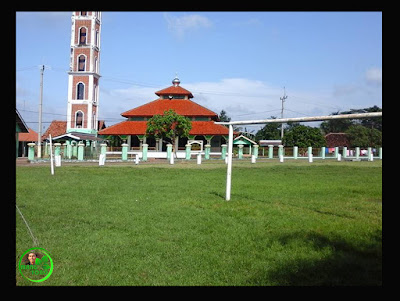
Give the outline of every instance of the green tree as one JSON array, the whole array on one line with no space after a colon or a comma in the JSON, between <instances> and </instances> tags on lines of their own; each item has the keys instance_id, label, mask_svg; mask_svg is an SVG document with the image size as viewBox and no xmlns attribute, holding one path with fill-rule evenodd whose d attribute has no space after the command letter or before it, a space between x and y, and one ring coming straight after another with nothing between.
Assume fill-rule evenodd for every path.
<instances>
[{"instance_id":1,"label":"green tree","mask_svg":"<svg viewBox=\"0 0 400 301\"><path fill-rule=\"evenodd\" d=\"M263 140L280 140L280 124L278 123L268 123L255 134L255 137L256 141ZM276 119L275 115L270 117L272 119Z\"/></svg>"},{"instance_id":2,"label":"green tree","mask_svg":"<svg viewBox=\"0 0 400 301\"><path fill-rule=\"evenodd\" d=\"M341 133L345 132L353 125L360 124L364 126L372 129L373 128L382 131L382 118L373 117L375 118L351 119L344 119L328 120L321 123L320 127L322 131L326 134L331 133ZM359 113L376 112L380 112L383 110L376 105L368 108L360 109L352 109L348 111L339 112L334 112L330 115L354 114Z\"/></svg>"},{"instance_id":3,"label":"green tree","mask_svg":"<svg viewBox=\"0 0 400 301\"><path fill-rule=\"evenodd\" d=\"M361 125L371 129L376 129L382 132L382 117L377 117L373 118L365 118L361 119ZM367 108L364 109L365 112L382 112L382 109L375 105L375 106Z\"/></svg>"},{"instance_id":4,"label":"green tree","mask_svg":"<svg viewBox=\"0 0 400 301\"><path fill-rule=\"evenodd\" d=\"M346 131L353 123L351 119L337 119L335 120L328 120L324 121L320 124L320 128L325 134L332 133L342 133ZM338 112L334 112L329 115L338 115L345 114L345 112L340 113L339 110ZM346 113L349 114L351 113Z\"/></svg>"},{"instance_id":5,"label":"green tree","mask_svg":"<svg viewBox=\"0 0 400 301\"><path fill-rule=\"evenodd\" d=\"M326 145L326 141L319 128L317 128L301 125L297 125L291 127L284 135L282 143L286 146L291 146L289 147L297 146L301 148L310 147L308 146L315 147L321 147Z\"/></svg>"},{"instance_id":6,"label":"green tree","mask_svg":"<svg viewBox=\"0 0 400 301\"><path fill-rule=\"evenodd\" d=\"M256 139L255 138L254 130L248 130L245 126L244 131L241 132L241 136L242 135L252 140Z\"/></svg>"},{"instance_id":7,"label":"green tree","mask_svg":"<svg viewBox=\"0 0 400 301\"><path fill-rule=\"evenodd\" d=\"M382 146L382 132L374 128L370 129L362 125L353 125L346 131L351 147L378 147Z\"/></svg>"},{"instance_id":8,"label":"green tree","mask_svg":"<svg viewBox=\"0 0 400 301\"><path fill-rule=\"evenodd\" d=\"M120 136L108 135L110 136L107 136L105 140L107 140L109 144L109 146L116 147L117 147L121 146L122 142L122 140Z\"/></svg>"},{"instance_id":9,"label":"green tree","mask_svg":"<svg viewBox=\"0 0 400 301\"><path fill-rule=\"evenodd\" d=\"M226 112L227 111L221 110L220 115L219 113L218 117L221 122L227 122L231 121L231 118L227 116L229 115L226 114Z\"/></svg>"},{"instance_id":10,"label":"green tree","mask_svg":"<svg viewBox=\"0 0 400 301\"><path fill-rule=\"evenodd\" d=\"M221 110L220 114L218 116L219 121L224 122L230 122L231 120L231 118L227 115L225 110ZM242 132L242 128L235 125L233 125L233 131L236 132ZM229 127L228 125L224 125L225 127Z\"/></svg>"},{"instance_id":11,"label":"green tree","mask_svg":"<svg viewBox=\"0 0 400 301\"><path fill-rule=\"evenodd\" d=\"M161 139L166 142L172 142L172 149L176 158L175 139L177 137L188 137L192 126L190 119L184 116L177 114L174 110L170 109L171 110L165 111L163 115L155 115L147 121L146 136L150 136Z\"/></svg>"}]
</instances>

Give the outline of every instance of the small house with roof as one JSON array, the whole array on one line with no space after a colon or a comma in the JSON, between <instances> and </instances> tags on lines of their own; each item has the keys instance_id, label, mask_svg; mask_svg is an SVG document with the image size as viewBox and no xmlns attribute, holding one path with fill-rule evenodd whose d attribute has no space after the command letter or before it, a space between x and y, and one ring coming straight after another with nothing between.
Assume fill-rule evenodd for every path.
<instances>
[{"instance_id":1,"label":"small house with roof","mask_svg":"<svg viewBox=\"0 0 400 301\"><path fill-rule=\"evenodd\" d=\"M16 110L16 138L15 136L16 144L16 158L18 158L19 148L19 137L24 133L29 133L28 127L17 109Z\"/></svg>"},{"instance_id":2,"label":"small house with roof","mask_svg":"<svg viewBox=\"0 0 400 301\"><path fill-rule=\"evenodd\" d=\"M243 147L249 148L248 149L248 154L251 155L252 147L252 146L257 145L257 143L249 138L243 135L237 136L239 137L234 138L233 143L234 146L243 145Z\"/></svg>"},{"instance_id":3,"label":"small house with roof","mask_svg":"<svg viewBox=\"0 0 400 301\"><path fill-rule=\"evenodd\" d=\"M19 134L18 156L19 157L27 157L28 155L28 143L37 143L38 137L38 133L32 129L30 128L28 128L28 132L23 132Z\"/></svg>"}]
</instances>

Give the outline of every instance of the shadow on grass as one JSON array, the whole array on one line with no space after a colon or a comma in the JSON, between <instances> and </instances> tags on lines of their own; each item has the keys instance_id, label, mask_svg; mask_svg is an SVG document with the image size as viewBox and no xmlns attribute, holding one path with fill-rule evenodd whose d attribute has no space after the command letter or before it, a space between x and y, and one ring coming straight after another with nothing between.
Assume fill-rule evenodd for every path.
<instances>
[{"instance_id":1,"label":"shadow on grass","mask_svg":"<svg viewBox=\"0 0 400 301\"><path fill-rule=\"evenodd\" d=\"M331 255L324 256L320 259L303 259L305 258L293 258L279 264L280 268L278 268L258 273L250 282L255 283L272 282L277 285L300 286L382 286L382 231L378 231L370 239L370 243L354 245L343 240L339 239L331 239L317 233L297 233L290 235L283 236L278 238L278 242L285 248L295 248L299 245L311 245L315 251L322 250L328 248L331 250Z\"/></svg>"},{"instance_id":2,"label":"shadow on grass","mask_svg":"<svg viewBox=\"0 0 400 301\"><path fill-rule=\"evenodd\" d=\"M210 194L216 196L221 199L224 200L225 200L225 195L219 192L213 191L209 192Z\"/></svg>"}]
</instances>

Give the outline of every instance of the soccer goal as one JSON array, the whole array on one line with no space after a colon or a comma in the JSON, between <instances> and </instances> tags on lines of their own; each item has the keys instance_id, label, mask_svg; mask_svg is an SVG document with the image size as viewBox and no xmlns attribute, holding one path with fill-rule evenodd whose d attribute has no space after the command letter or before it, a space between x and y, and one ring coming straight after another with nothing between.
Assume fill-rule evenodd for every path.
<instances>
[{"instance_id":1,"label":"soccer goal","mask_svg":"<svg viewBox=\"0 0 400 301\"><path fill-rule=\"evenodd\" d=\"M309 117L287 118L276 119L254 120L241 121L221 122L214 122L217 124L228 125L229 127L228 155L227 164L227 169L226 192L226 199L228 202L231 198L231 187L232 165L233 139L233 125L245 125L258 124L277 123L300 122L308 122L329 120L340 119L358 119L363 118L382 117L382 112L375 112L371 113L347 114L339 115L317 116Z\"/></svg>"}]
</instances>

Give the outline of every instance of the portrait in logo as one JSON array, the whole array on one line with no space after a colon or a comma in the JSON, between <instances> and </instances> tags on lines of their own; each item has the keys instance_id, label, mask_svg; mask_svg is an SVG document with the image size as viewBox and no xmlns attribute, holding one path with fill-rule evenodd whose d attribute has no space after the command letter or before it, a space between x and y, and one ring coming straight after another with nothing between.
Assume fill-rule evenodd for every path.
<instances>
[{"instance_id":1,"label":"portrait in logo","mask_svg":"<svg viewBox=\"0 0 400 301\"><path fill-rule=\"evenodd\" d=\"M33 282L40 282L44 281L49 278L52 273L53 269L53 262L51 257L49 253L45 249L41 248L31 248L26 251L20 258L19 263L19 270L22 276L26 279Z\"/></svg>"}]
</instances>

